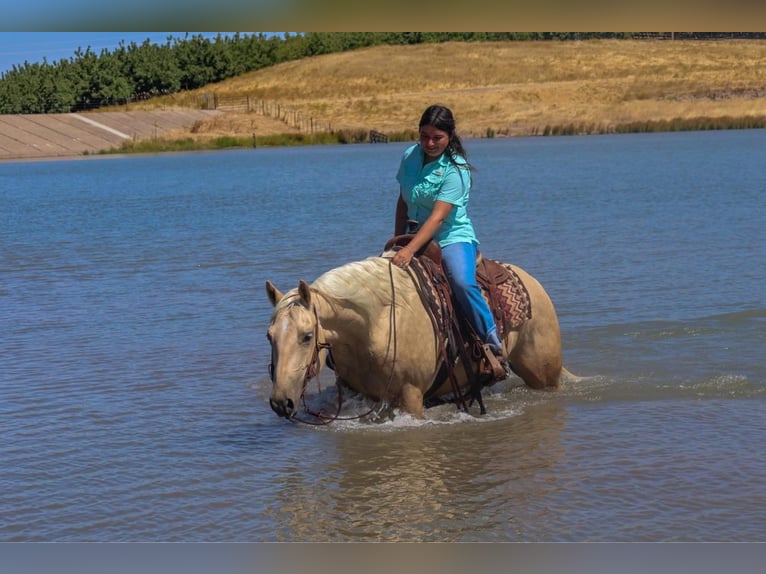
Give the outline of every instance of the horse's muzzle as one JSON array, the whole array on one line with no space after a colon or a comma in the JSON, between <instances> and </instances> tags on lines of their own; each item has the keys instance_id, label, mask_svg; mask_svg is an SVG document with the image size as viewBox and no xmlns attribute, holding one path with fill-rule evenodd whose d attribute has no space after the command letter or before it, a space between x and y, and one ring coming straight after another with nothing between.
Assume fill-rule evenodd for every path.
<instances>
[{"instance_id":1,"label":"horse's muzzle","mask_svg":"<svg viewBox=\"0 0 766 574\"><path fill-rule=\"evenodd\" d=\"M273 411L280 417L290 418L296 415L296 413L292 399L281 400L277 401L271 398L270 397L269 403Z\"/></svg>"}]
</instances>

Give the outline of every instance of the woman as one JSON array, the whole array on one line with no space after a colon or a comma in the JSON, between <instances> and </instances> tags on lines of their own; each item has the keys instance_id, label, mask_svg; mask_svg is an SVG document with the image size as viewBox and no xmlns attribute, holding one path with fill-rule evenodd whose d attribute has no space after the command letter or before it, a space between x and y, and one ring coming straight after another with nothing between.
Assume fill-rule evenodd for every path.
<instances>
[{"instance_id":1,"label":"woman","mask_svg":"<svg viewBox=\"0 0 766 574\"><path fill-rule=\"evenodd\" d=\"M405 234L408 219L417 222L417 230L409 244L397 251L392 259L393 264L405 269L417 251L432 239L442 248L442 263L460 309L476 333L496 355L502 355L502 345L498 337L494 318L482 294L476 279L476 262L478 241L466 210L471 188L471 168L461 141L455 131L455 121L452 112L444 106L432 105L425 110L419 122L419 142L405 150L397 175L400 191L396 209L395 235Z\"/></svg>"}]
</instances>

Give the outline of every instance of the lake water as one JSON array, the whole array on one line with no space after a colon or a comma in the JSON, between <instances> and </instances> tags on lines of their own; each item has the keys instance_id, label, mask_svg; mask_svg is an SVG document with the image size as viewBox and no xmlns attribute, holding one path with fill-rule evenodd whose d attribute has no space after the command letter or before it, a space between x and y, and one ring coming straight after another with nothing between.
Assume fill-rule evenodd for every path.
<instances>
[{"instance_id":1,"label":"lake water","mask_svg":"<svg viewBox=\"0 0 766 574\"><path fill-rule=\"evenodd\" d=\"M423 422L401 415L380 423L354 421L313 428L279 419L269 408L266 278L284 291L348 261L378 254L393 228L398 160L406 144L336 146L0 164L0 510L0 541L764 541L766 537L766 461L761 452L766 436L766 185L766 131L747 131L466 141L469 157L478 169L470 211L486 256L521 265L544 284L559 311L566 367L583 378L551 393L531 391L515 377L485 392L488 414L466 416L449 404L427 410ZM333 401L335 389L311 386L314 401ZM344 409L364 409L357 399Z\"/></svg>"}]
</instances>

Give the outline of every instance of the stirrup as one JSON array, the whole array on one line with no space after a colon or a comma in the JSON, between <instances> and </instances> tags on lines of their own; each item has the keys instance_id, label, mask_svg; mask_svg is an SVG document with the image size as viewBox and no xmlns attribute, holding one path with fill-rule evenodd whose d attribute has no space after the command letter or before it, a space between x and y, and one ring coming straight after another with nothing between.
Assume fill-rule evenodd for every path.
<instances>
[{"instance_id":1,"label":"stirrup","mask_svg":"<svg viewBox=\"0 0 766 574\"><path fill-rule=\"evenodd\" d=\"M481 345L482 352L485 360L488 366L488 372L493 378L494 382L498 382L507 378L508 374L504 366L500 362L497 357L487 343Z\"/></svg>"}]
</instances>

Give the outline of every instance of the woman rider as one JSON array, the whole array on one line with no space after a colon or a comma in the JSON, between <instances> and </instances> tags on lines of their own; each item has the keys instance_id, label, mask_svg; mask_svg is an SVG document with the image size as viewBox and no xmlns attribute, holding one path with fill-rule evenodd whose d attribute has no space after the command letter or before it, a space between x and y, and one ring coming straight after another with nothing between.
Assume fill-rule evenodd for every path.
<instances>
[{"instance_id":1,"label":"woman rider","mask_svg":"<svg viewBox=\"0 0 766 574\"><path fill-rule=\"evenodd\" d=\"M400 192L396 208L395 235L406 233L408 219L418 222L417 230L410 242L395 253L392 259L394 265L406 268L417 251L433 239L442 249L442 264L459 307L476 333L495 355L502 355L502 345L498 337L494 318L482 294L476 279L476 262L478 241L467 213L467 207L471 186L471 167L466 158L466 153L455 129L455 119L450 109L439 105L432 105L425 110L419 122L419 141L404 152L397 176Z\"/></svg>"}]
</instances>

